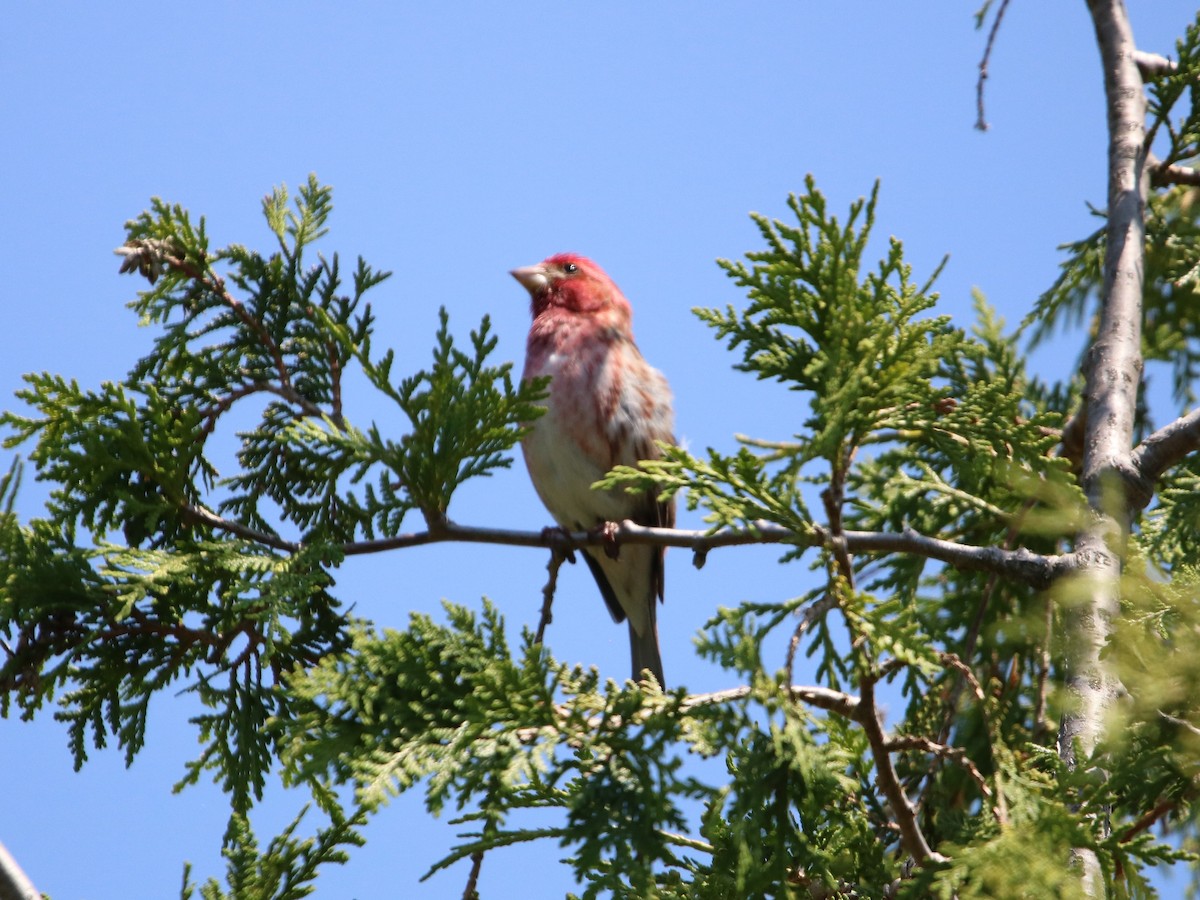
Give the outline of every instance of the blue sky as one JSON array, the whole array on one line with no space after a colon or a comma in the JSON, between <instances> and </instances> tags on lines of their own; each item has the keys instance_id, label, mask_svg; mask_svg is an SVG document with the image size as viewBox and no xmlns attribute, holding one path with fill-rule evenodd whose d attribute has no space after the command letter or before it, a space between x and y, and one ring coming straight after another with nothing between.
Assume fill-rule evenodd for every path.
<instances>
[{"instance_id":1,"label":"blue sky","mask_svg":"<svg viewBox=\"0 0 1200 900\"><path fill-rule=\"evenodd\" d=\"M992 59L986 135L973 129L975 77L985 35L972 30L974 3L791 2L753 4L217 3L188 8L146 3L13 5L0 38L0 167L5 181L0 256L8 297L0 382L8 407L23 372L49 370L92 384L122 377L154 337L125 306L139 284L116 275L123 224L157 195L205 215L214 244L270 245L258 200L276 184L298 185L312 172L335 189L332 233L324 248L396 273L374 293L377 347L396 347L399 370L426 364L441 305L462 337L488 313L500 338L497 359L522 359L528 298L506 271L562 250L584 251L607 269L633 303L638 344L674 385L679 436L693 448L734 449L734 433L784 439L801 426L802 398L731 371L731 359L689 310L741 299L713 261L759 247L749 210L779 217L809 171L838 210L882 180L877 237L900 236L919 282L949 253L940 308L968 324L975 286L1015 325L1056 275L1058 245L1095 228L1085 203L1104 204L1104 111L1098 55L1084 3L1013 3ZM118 750L96 751L81 773L72 773L65 728L44 715L34 724L0 719L0 837L41 890L60 900L175 896L184 859L200 878L223 871L217 852L226 816L224 797L211 786L169 793L196 749L188 700L162 696L152 708L150 743L128 771ZM358 561L338 576L343 598L382 626L403 626L410 610L437 611L442 597L473 605L485 594L502 608L512 631L536 622L546 558L530 550L443 545ZM718 605L794 596L807 587L804 566L779 567L776 551L745 548L714 553L701 573L680 553L668 554L667 603L660 616L667 677L698 691L731 686L693 656L691 638ZM465 866L416 882L452 842L454 826L427 818L417 795L402 797L375 819L349 866L322 875L317 897L461 896ZM628 650L582 566L564 571L549 640L559 659L596 664L605 675L625 677ZM549 522L519 465L464 490L449 511L458 522L536 529ZM480 884L485 896L562 896L572 883L554 847L490 854ZM1140 47L1167 53L1195 11L1190 0L1130 3ZM275 788L255 821L264 840L290 819L304 799ZM1079 338L1070 337L1034 357L1040 372L1060 375L1075 360ZM387 408L366 396L350 401L360 425L389 423ZM20 502L24 516L36 515L46 488L29 483Z\"/></svg>"}]
</instances>

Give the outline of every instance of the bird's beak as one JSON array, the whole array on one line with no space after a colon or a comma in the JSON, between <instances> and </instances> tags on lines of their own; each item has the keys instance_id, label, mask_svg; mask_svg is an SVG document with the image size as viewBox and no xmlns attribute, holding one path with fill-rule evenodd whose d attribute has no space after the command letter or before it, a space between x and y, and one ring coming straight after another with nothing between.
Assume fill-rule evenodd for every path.
<instances>
[{"instance_id":1,"label":"bird's beak","mask_svg":"<svg viewBox=\"0 0 1200 900\"><path fill-rule=\"evenodd\" d=\"M532 296L546 289L549 285L550 281L547 271L542 264L517 268L509 272Z\"/></svg>"}]
</instances>

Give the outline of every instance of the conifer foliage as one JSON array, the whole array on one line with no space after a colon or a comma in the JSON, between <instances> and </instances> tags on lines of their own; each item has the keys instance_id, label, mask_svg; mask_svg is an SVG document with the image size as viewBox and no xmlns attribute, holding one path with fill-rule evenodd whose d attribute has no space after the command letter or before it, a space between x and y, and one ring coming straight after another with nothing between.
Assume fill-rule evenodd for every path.
<instances>
[{"instance_id":1,"label":"conifer foliage","mask_svg":"<svg viewBox=\"0 0 1200 900\"><path fill-rule=\"evenodd\" d=\"M352 862L366 823L400 792L422 791L429 812L455 811L462 834L429 875L463 862L468 897L487 896L485 855L532 841L573 868L583 898L1153 896L1148 868L1194 857L1200 683L1199 628L1200 411L1194 410L1200 246L1194 162L1200 154L1200 19L1187 28L1173 59L1112 51L1127 28L1120 3L1091 0L1111 101L1131 72L1149 99L1133 151L1145 213L1115 186L1097 232L1067 245L1061 276L1015 333L980 295L969 328L937 313L936 272L914 273L895 238L872 260L879 185L840 214L809 177L779 218L754 215L762 247L719 266L746 296L743 305L695 310L745 374L787 386L807 412L783 434L746 437L736 455L665 447L661 460L613 471L598 489L662 490L707 517L703 533L619 525L614 538L690 548L698 562L732 544L779 543L781 564L810 566L801 595L718 610L698 640L698 653L728 674L729 689L707 694L601 681L594 671L560 664L530 631L514 640L494 606L446 606L444 618L413 614L402 631L351 618L332 578L346 556L450 540L543 545L559 560L566 538L459 526L446 515L460 485L509 465L547 385L515 383L485 319L463 340L443 311L430 362L418 371L371 345L375 316L364 297L388 276L359 259L349 276L312 246L326 234L332 194L313 177L292 198L281 187L262 201L274 248L210 247L203 220L161 200L128 225L120 269L150 282L130 306L159 336L125 378L89 391L58 374L27 375L21 409L3 414L6 446L25 453L0 482L0 713L53 714L68 723L77 766L111 740L132 760L152 733L150 701L162 691L193 690L206 712L195 720L202 748L180 784L214 776L229 796L225 879L185 880L184 896L284 899L312 893L324 865ZM1158 428L1145 392L1128 409L1132 435L1114 456L1106 378L1125 358L1168 362L1181 416ZM254 807L273 778L307 790L316 813L263 844L250 826ZM1056 384L1027 371L1024 347L1058 328L1079 330L1081 377ZM55 487L42 519L19 522L13 502L26 467ZM402 427L354 423L349 385L394 403ZM227 420L238 422L234 471L222 474L210 445ZM1145 264L1133 311L1113 278L1133 252ZM795 682L798 654L817 660L813 684ZM1132 133L1119 110L1109 115L1115 143Z\"/></svg>"}]
</instances>

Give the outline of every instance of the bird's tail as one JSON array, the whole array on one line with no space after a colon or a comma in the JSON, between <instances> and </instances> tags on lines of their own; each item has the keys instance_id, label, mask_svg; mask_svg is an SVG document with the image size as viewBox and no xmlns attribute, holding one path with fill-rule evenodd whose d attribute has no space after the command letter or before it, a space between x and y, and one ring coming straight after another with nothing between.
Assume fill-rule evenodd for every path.
<instances>
[{"instance_id":1,"label":"bird's tail","mask_svg":"<svg viewBox=\"0 0 1200 900\"><path fill-rule=\"evenodd\" d=\"M660 687L666 689L659 645L653 597L650 604L651 615L644 634L639 634L634 628L632 619L628 621L633 673L633 679L638 682L644 678L644 670L648 669L657 681Z\"/></svg>"}]
</instances>

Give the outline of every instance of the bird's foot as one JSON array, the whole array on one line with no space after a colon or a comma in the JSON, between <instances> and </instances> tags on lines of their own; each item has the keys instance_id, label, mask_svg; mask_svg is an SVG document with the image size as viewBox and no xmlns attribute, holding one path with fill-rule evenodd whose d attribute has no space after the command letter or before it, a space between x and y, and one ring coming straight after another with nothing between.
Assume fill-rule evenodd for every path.
<instances>
[{"instance_id":1,"label":"bird's foot","mask_svg":"<svg viewBox=\"0 0 1200 900\"><path fill-rule=\"evenodd\" d=\"M615 522L607 521L592 529L591 533L601 538L603 551L608 558L615 560L619 559L620 547L618 540L620 529L620 524Z\"/></svg>"},{"instance_id":2,"label":"bird's foot","mask_svg":"<svg viewBox=\"0 0 1200 900\"><path fill-rule=\"evenodd\" d=\"M548 526L542 530L541 537L555 554L574 564L576 560L574 551L575 547L568 530L559 526Z\"/></svg>"}]
</instances>

